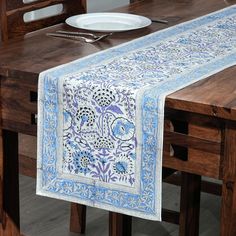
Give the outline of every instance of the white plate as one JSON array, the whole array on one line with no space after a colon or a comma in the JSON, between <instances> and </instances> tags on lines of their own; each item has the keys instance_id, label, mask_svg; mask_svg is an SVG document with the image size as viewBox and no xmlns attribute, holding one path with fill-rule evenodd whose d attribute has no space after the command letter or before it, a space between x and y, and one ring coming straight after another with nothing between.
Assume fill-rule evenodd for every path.
<instances>
[{"instance_id":1,"label":"white plate","mask_svg":"<svg viewBox=\"0 0 236 236\"><path fill-rule=\"evenodd\" d=\"M89 13L87 14L83 14L70 17L66 19L66 23L71 26L78 28L83 29L100 32L119 32L132 30L141 28L146 27L151 24L151 20L143 16L136 15L132 14L118 13Z\"/></svg>"}]
</instances>

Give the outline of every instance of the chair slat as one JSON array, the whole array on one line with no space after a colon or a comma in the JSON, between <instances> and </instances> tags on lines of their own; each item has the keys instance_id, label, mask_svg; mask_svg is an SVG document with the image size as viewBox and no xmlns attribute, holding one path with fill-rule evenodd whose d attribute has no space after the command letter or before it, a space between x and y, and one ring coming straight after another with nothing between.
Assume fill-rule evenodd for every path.
<instances>
[{"instance_id":1,"label":"chair slat","mask_svg":"<svg viewBox=\"0 0 236 236\"><path fill-rule=\"evenodd\" d=\"M27 10L31 8L33 8L31 9L37 8L35 9L40 8L47 6L63 3L64 4L66 4L71 1L69 0L39 0L31 2L25 3L24 4L23 0L3 0L6 1L6 10L8 11L20 9L25 9ZM72 1L75 5L76 1L73 0ZM77 2L81 3L80 2L80 1L78 0Z\"/></svg>"}]
</instances>

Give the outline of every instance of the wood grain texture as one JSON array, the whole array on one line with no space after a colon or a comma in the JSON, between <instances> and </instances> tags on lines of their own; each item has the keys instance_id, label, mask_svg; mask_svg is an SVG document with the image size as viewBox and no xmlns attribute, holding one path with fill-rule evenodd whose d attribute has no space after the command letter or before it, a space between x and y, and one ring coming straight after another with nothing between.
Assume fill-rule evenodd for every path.
<instances>
[{"instance_id":1,"label":"wood grain texture","mask_svg":"<svg viewBox=\"0 0 236 236\"><path fill-rule=\"evenodd\" d=\"M221 119L195 113L178 110L173 110L167 107L165 117L164 148L163 166L166 167L197 174L215 178L219 178L221 174L221 159L224 147L222 136L224 128L224 121ZM171 122L173 127L171 131L168 131L167 122Z\"/></svg>"},{"instance_id":2,"label":"wood grain texture","mask_svg":"<svg viewBox=\"0 0 236 236\"><path fill-rule=\"evenodd\" d=\"M2 123L1 112L0 114L0 224L3 225L5 220L4 205L4 161L3 144L3 136ZM0 106L1 108L1 103ZM1 229L0 231L1 233Z\"/></svg>"},{"instance_id":3,"label":"wood grain texture","mask_svg":"<svg viewBox=\"0 0 236 236\"><path fill-rule=\"evenodd\" d=\"M181 193L180 218L180 222L179 235L182 236L198 236L199 234L199 224L200 204L201 182L201 176L196 175L182 172L182 176Z\"/></svg>"},{"instance_id":4,"label":"wood grain texture","mask_svg":"<svg viewBox=\"0 0 236 236\"><path fill-rule=\"evenodd\" d=\"M19 134L19 154L33 158L37 159L36 158L37 154L37 138L33 136L29 135L27 135Z\"/></svg>"},{"instance_id":5,"label":"wood grain texture","mask_svg":"<svg viewBox=\"0 0 236 236\"><path fill-rule=\"evenodd\" d=\"M236 124L228 123L225 130L225 149L223 163L223 178L222 197L221 220L221 236L232 236L236 235Z\"/></svg>"},{"instance_id":6,"label":"wood grain texture","mask_svg":"<svg viewBox=\"0 0 236 236\"><path fill-rule=\"evenodd\" d=\"M207 162L203 162L192 160L187 160L189 161L182 160L174 156L170 156L170 154L165 152L164 151L163 160L163 166L168 168L172 168L181 171L192 173L217 179L219 179L220 175L219 171L219 167L217 164L216 166L214 162L209 163Z\"/></svg>"},{"instance_id":7,"label":"wood grain texture","mask_svg":"<svg viewBox=\"0 0 236 236\"><path fill-rule=\"evenodd\" d=\"M22 83L18 83L19 80L15 80L10 78L3 78L1 82L1 91L2 97L1 96L2 109L2 117L3 121L6 120L14 125L18 122L20 123L24 123L26 125L32 125L31 116L32 114L36 114L37 112L37 103L35 102L31 102L30 99L30 92L33 91L37 91L37 87L23 82Z\"/></svg>"},{"instance_id":8,"label":"wood grain texture","mask_svg":"<svg viewBox=\"0 0 236 236\"><path fill-rule=\"evenodd\" d=\"M201 192L202 192L219 196L223 195L222 194L222 185L220 183L216 183L211 181L202 180L201 183ZM164 183L167 183L178 186L181 186L181 174L180 172L176 172L176 173L164 179L163 180Z\"/></svg>"},{"instance_id":9,"label":"wood grain texture","mask_svg":"<svg viewBox=\"0 0 236 236\"><path fill-rule=\"evenodd\" d=\"M86 225L86 206L84 205L79 204L71 203L71 214L70 227L70 231L76 233L84 234L85 233Z\"/></svg>"},{"instance_id":10,"label":"wood grain texture","mask_svg":"<svg viewBox=\"0 0 236 236\"><path fill-rule=\"evenodd\" d=\"M130 216L125 215L117 213L109 212L109 236L131 236L132 232L132 217Z\"/></svg>"},{"instance_id":11,"label":"wood grain texture","mask_svg":"<svg viewBox=\"0 0 236 236\"><path fill-rule=\"evenodd\" d=\"M165 131L164 134L164 138L165 142L169 143L174 144L185 147L190 147L198 150L207 151L211 153L218 154L220 154L221 150L221 142L215 142L208 139L195 137L195 136L183 134L176 132L171 132Z\"/></svg>"},{"instance_id":12,"label":"wood grain texture","mask_svg":"<svg viewBox=\"0 0 236 236\"><path fill-rule=\"evenodd\" d=\"M33 178L36 178L36 159L28 156L20 155L19 156L19 173Z\"/></svg>"},{"instance_id":13,"label":"wood grain texture","mask_svg":"<svg viewBox=\"0 0 236 236\"><path fill-rule=\"evenodd\" d=\"M236 100L235 96L236 86L236 66L233 66L222 71L208 78L198 82L168 96L166 100L166 106L171 108L193 112L226 119L232 120L236 120Z\"/></svg>"},{"instance_id":14,"label":"wood grain texture","mask_svg":"<svg viewBox=\"0 0 236 236\"><path fill-rule=\"evenodd\" d=\"M20 174L21 174L35 178L36 176L36 170L37 146L37 142L36 137L31 136L29 135L19 134L19 170Z\"/></svg>"}]
</instances>

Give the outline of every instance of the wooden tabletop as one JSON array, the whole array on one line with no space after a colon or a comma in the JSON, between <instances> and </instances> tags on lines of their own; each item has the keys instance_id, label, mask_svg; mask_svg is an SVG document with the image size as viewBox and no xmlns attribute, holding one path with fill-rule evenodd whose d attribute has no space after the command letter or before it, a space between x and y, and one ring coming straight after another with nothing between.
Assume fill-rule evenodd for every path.
<instances>
[{"instance_id":1,"label":"wooden tabletop","mask_svg":"<svg viewBox=\"0 0 236 236\"><path fill-rule=\"evenodd\" d=\"M236 3L236 0L230 0L226 1L222 0L207 1L203 0L144 0L135 2L129 6L116 9L119 12L126 12L140 14L152 18L161 18L169 21L168 25L164 24L154 23L150 26L143 29L121 33L116 33L106 39L95 44L87 44L70 40L54 38L46 36L45 33L63 29L73 29L68 26L63 24L48 28L29 35L23 39L14 40L1 45L0 50L0 76L19 78L21 80L37 80L38 74L42 71L55 66L66 63L85 56L94 53L148 34L206 14L223 8ZM231 120L236 120L236 65L208 78L185 88L168 96L166 100L166 106L172 108L204 114Z\"/></svg>"}]
</instances>

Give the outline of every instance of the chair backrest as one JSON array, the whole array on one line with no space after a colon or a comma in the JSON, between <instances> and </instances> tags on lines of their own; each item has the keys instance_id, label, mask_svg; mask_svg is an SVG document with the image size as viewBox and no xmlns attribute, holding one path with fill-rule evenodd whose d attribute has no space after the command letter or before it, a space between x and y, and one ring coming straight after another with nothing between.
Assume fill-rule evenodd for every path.
<instances>
[{"instance_id":1,"label":"chair backrest","mask_svg":"<svg viewBox=\"0 0 236 236\"><path fill-rule=\"evenodd\" d=\"M64 22L67 17L78 14L86 12L86 0L28 0L24 2L21 0L0 0L0 21L1 33L2 41L7 41L8 39L17 37L25 35L25 34L33 31L60 23ZM51 7L60 7L61 11L53 15L43 17L36 20L25 20L25 14L31 14L32 11L36 12L41 9L41 11L47 11L50 15Z\"/></svg>"}]
</instances>

